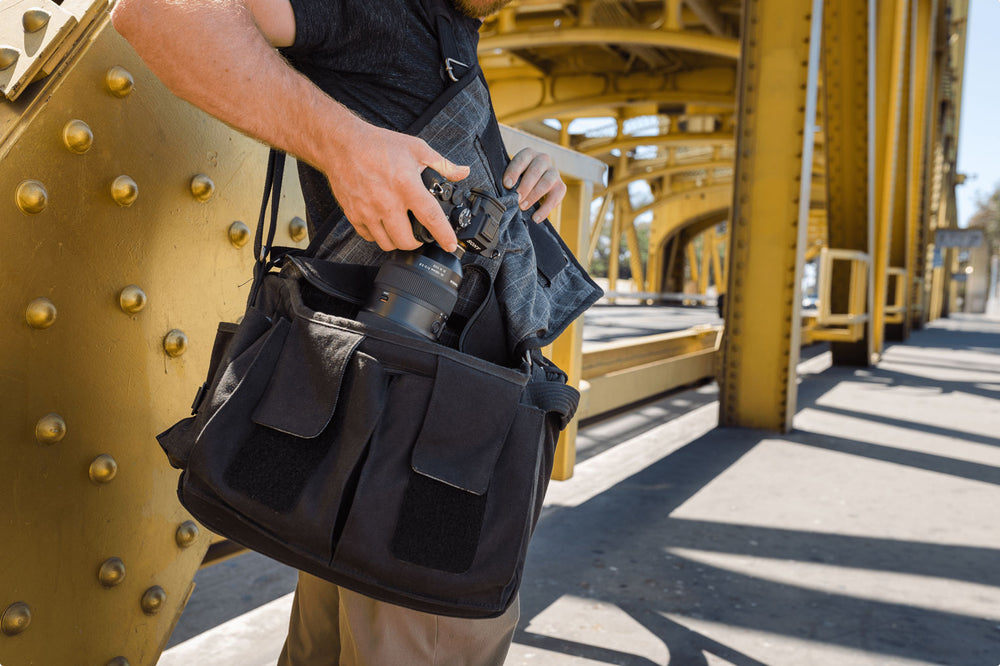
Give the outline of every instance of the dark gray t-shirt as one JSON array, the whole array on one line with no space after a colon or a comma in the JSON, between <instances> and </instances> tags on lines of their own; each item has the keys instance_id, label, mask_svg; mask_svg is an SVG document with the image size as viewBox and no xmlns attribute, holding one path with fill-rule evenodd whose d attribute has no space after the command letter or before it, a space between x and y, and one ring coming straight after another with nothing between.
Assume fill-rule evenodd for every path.
<instances>
[{"instance_id":1,"label":"dark gray t-shirt","mask_svg":"<svg viewBox=\"0 0 1000 666\"><path fill-rule=\"evenodd\" d=\"M295 44L280 50L293 66L329 95L372 124L397 131L405 131L446 88L441 53L435 31L419 0L291 0L296 22ZM317 225L339 210L325 177L314 169L300 165L300 174L310 225ZM466 17L455 10L452 24L461 62L473 64L477 62L479 20Z\"/></svg>"}]
</instances>

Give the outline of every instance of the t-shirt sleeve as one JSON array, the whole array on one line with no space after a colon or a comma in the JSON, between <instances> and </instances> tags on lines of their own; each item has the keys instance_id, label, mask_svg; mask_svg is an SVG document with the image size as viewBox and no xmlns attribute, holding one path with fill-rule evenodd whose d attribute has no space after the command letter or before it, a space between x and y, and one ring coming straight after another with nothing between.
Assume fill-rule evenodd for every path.
<instances>
[{"instance_id":1,"label":"t-shirt sleeve","mask_svg":"<svg viewBox=\"0 0 1000 666\"><path fill-rule=\"evenodd\" d=\"M334 38L333 32L342 25L343 0L289 0L294 13L296 31L294 44L281 50L292 55L309 52L323 47Z\"/></svg>"}]
</instances>

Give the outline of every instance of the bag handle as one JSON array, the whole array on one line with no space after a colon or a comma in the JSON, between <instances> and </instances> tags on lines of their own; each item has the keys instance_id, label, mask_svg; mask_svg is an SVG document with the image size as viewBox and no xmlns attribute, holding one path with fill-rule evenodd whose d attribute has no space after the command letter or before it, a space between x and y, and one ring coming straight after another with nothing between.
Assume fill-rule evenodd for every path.
<instances>
[{"instance_id":1,"label":"bag handle","mask_svg":"<svg viewBox=\"0 0 1000 666\"><path fill-rule=\"evenodd\" d=\"M275 264L275 260L268 261L276 232L278 211L286 156L285 153L272 148L269 154L262 200L254 243L255 262L253 272L253 279L247 304L248 308L254 304L263 278ZM271 204L271 214L265 243L264 236L265 220L269 199Z\"/></svg>"}]
</instances>

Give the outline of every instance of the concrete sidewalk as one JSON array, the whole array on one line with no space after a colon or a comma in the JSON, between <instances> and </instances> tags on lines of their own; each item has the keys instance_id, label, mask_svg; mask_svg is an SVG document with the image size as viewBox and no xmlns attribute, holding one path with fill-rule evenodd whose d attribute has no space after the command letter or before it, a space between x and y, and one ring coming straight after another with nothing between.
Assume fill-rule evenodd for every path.
<instances>
[{"instance_id":1,"label":"concrete sidewalk","mask_svg":"<svg viewBox=\"0 0 1000 666\"><path fill-rule=\"evenodd\" d=\"M998 665L1000 657L1000 321L957 316L915 333L907 344L890 346L878 367L865 370L830 368L827 353L803 363L795 430L786 437L715 427L718 412L706 386L583 430L583 459L571 481L553 484L532 547L522 589L522 621L508 660L509 666L611 664L847 666L906 664ZM253 666L273 663L282 642L290 597L282 597L176 645L161 658L160 666ZM284 575L279 567L250 559L274 581ZM194 634L186 612L178 629L180 637ZM214 598L224 596L222 583L210 583ZM690 410L663 424L661 414L681 411ZM247 588L246 575L228 585Z\"/></svg>"}]
</instances>

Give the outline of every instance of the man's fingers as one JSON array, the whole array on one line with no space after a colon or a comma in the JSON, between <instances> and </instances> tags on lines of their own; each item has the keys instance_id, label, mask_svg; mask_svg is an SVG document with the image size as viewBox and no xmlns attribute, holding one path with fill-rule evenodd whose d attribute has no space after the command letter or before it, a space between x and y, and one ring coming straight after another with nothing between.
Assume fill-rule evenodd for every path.
<instances>
[{"instance_id":1,"label":"man's fingers","mask_svg":"<svg viewBox=\"0 0 1000 666\"><path fill-rule=\"evenodd\" d=\"M532 220L537 223L542 221L552 213L559 204L565 195L567 189L565 184L560 179L557 185L547 194L542 203L532 216Z\"/></svg>"},{"instance_id":2,"label":"man's fingers","mask_svg":"<svg viewBox=\"0 0 1000 666\"><path fill-rule=\"evenodd\" d=\"M560 186L564 186L558 173L554 170L550 170L543 173L532 186L530 190L526 190L522 180L522 186L518 188L520 196L520 206L522 210L526 210L544 197L551 198L551 194L555 192Z\"/></svg>"},{"instance_id":3,"label":"man's fingers","mask_svg":"<svg viewBox=\"0 0 1000 666\"><path fill-rule=\"evenodd\" d=\"M517 188L521 209L525 210L532 205L546 193L559 178L558 172L551 166L545 156L540 156L531 162L522 176Z\"/></svg>"},{"instance_id":4,"label":"man's fingers","mask_svg":"<svg viewBox=\"0 0 1000 666\"><path fill-rule=\"evenodd\" d=\"M428 192L424 191L419 200L419 205L412 208L412 212L417 219L431 234L442 248L452 253L457 247L457 239L453 230L437 201Z\"/></svg>"},{"instance_id":5,"label":"man's fingers","mask_svg":"<svg viewBox=\"0 0 1000 666\"><path fill-rule=\"evenodd\" d=\"M369 242L374 242L374 238L366 226L356 225L355 230L363 239Z\"/></svg>"},{"instance_id":6,"label":"man's fingers","mask_svg":"<svg viewBox=\"0 0 1000 666\"><path fill-rule=\"evenodd\" d=\"M414 238L408 216L403 216L402 218L396 217L390 220L380 220L382 225L395 248L405 250L414 250L422 244Z\"/></svg>"},{"instance_id":7,"label":"man's fingers","mask_svg":"<svg viewBox=\"0 0 1000 666\"><path fill-rule=\"evenodd\" d=\"M470 167L457 165L448 160L432 149L425 142L421 142L423 148L419 160L423 165L429 167L451 181L459 181L467 177L470 172Z\"/></svg>"},{"instance_id":8,"label":"man's fingers","mask_svg":"<svg viewBox=\"0 0 1000 666\"><path fill-rule=\"evenodd\" d=\"M507 167L504 173L503 181L506 188L511 189L516 185L518 180L537 154L532 148L524 148L513 157Z\"/></svg>"},{"instance_id":9,"label":"man's fingers","mask_svg":"<svg viewBox=\"0 0 1000 666\"><path fill-rule=\"evenodd\" d=\"M380 224L377 225L373 224L367 228L371 234L373 239L382 250L387 252L396 249L383 226Z\"/></svg>"}]
</instances>

